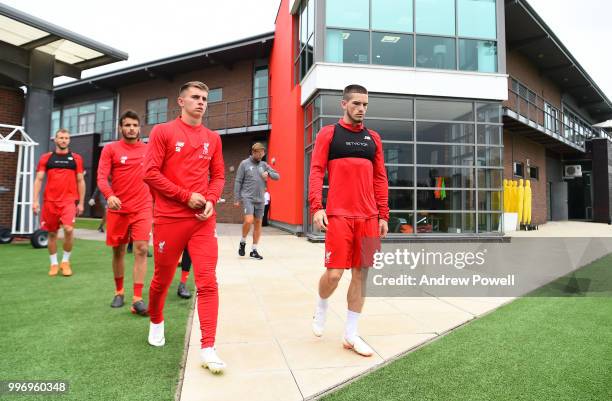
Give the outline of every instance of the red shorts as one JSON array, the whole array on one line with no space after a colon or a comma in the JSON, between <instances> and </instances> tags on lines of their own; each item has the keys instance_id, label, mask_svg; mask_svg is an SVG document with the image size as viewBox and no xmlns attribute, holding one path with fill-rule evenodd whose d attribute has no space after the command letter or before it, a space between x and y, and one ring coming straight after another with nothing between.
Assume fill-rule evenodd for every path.
<instances>
[{"instance_id":1,"label":"red shorts","mask_svg":"<svg viewBox=\"0 0 612 401\"><path fill-rule=\"evenodd\" d=\"M70 201L56 202L44 201L41 213L41 229L51 232L57 232L59 228L60 224L64 226L74 226L77 213L76 201Z\"/></svg>"},{"instance_id":2,"label":"red shorts","mask_svg":"<svg viewBox=\"0 0 612 401\"><path fill-rule=\"evenodd\" d=\"M117 213L107 209L107 232L106 245L114 247L133 241L149 241L152 224L152 209L144 209L140 211L131 213Z\"/></svg>"},{"instance_id":3,"label":"red shorts","mask_svg":"<svg viewBox=\"0 0 612 401\"><path fill-rule=\"evenodd\" d=\"M328 225L325 243L325 267L330 268L338 268L347 269L359 267L368 267L372 265L372 260L373 254L379 247L380 241L378 221L378 217L370 218L357 218L337 216L328 216Z\"/></svg>"}]
</instances>

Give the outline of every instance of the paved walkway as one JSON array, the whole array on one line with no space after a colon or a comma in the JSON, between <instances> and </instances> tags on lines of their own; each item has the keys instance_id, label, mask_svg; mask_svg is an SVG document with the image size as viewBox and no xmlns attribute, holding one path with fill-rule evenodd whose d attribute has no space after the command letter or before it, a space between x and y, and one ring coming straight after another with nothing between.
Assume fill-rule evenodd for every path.
<instances>
[{"instance_id":1,"label":"paved walkway","mask_svg":"<svg viewBox=\"0 0 612 401\"><path fill-rule=\"evenodd\" d=\"M517 231L509 233L508 235L514 237L612 237L612 225L597 223L574 221L552 221L539 226L539 230L527 231Z\"/></svg>"},{"instance_id":2,"label":"paved walkway","mask_svg":"<svg viewBox=\"0 0 612 401\"><path fill-rule=\"evenodd\" d=\"M331 299L326 332L322 338L314 337L309 326L315 304L317 283L322 271L323 244L313 244L303 239L272 230L265 232L260 250L265 260L259 261L238 257L239 226L228 226L220 231L220 260L217 271L220 288L220 311L216 346L220 355L229 365L224 375L214 376L199 365L200 336L198 318L195 312L190 339L181 397L181 401L208 400L272 400L287 401L307 399L338 385L509 301L511 298L371 298L367 300L359 328L361 336L377 351L373 357L365 358L342 348L341 343L346 311L345 295L349 284L350 274L344 276L338 289Z\"/></svg>"},{"instance_id":3,"label":"paved walkway","mask_svg":"<svg viewBox=\"0 0 612 401\"><path fill-rule=\"evenodd\" d=\"M318 279L322 271L323 244L318 244L266 227L260 250L265 260L259 261L237 256L240 225L219 224L219 264L217 270L220 292L220 311L216 346L220 355L229 365L224 375L214 376L199 365L200 337L198 315L194 312L180 401L267 400L291 401L309 399L364 373L512 300L511 298L368 298L359 326L360 334L376 352L371 358L364 358L342 348L341 342L346 312L345 296L351 275L346 273L331 300L326 331L322 338L314 337L310 328ZM552 222L541 226L539 231L515 232L510 236L612 237L612 225L575 222ZM105 235L89 230L77 230L76 237L103 240ZM183 341L183 338L167 338L167 341Z\"/></svg>"}]
</instances>

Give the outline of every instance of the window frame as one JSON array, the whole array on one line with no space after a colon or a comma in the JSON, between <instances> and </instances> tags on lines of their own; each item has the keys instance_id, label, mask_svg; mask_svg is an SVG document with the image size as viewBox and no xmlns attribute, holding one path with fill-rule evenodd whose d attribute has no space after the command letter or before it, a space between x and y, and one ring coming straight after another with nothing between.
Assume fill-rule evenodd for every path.
<instances>
[{"instance_id":1,"label":"window frame","mask_svg":"<svg viewBox=\"0 0 612 401\"><path fill-rule=\"evenodd\" d=\"M168 121L168 97L159 97L161 98L147 99L145 106L145 119L146 125L153 125L163 123ZM158 108L154 113L151 109L150 105L155 102L159 102L163 101L164 99L166 103L166 107L164 111L158 111ZM159 116L162 112L166 114L164 121L160 120ZM155 121L151 120L152 115L155 115Z\"/></svg>"},{"instance_id":2,"label":"window frame","mask_svg":"<svg viewBox=\"0 0 612 401\"><path fill-rule=\"evenodd\" d=\"M390 30L386 31L372 28L372 14L373 0L368 0L369 12L368 18L369 24L367 29L361 28L345 27L334 25L328 25L326 15L323 24L323 28L322 53L324 62L344 64L355 64L335 61L329 61L327 49L328 30L345 30L366 32L368 35L369 49L367 65L390 66L396 65L379 64L374 62L373 45L372 46L373 33L394 34L412 35L412 57L410 65L406 66L402 65L398 67L455 71L469 71L470 73L489 74L498 74L504 63L500 59L500 52L499 48L500 40L498 21L499 6L498 2L502 0L495 0L495 28L496 34L495 38L464 36L459 34L459 13L458 0L454 0L454 12L455 18L454 35L449 35L422 33L417 32L416 21L417 17L416 12L416 7L417 0L411 0L412 6L412 32ZM454 68L448 68L422 67L417 66L417 47L418 37L437 37L451 39L454 44ZM495 63L495 71L466 70L462 69L459 56L461 40L481 41L492 42L496 50ZM294 59L294 65L297 73L299 74L298 67L298 55ZM296 42L299 43L299 31ZM298 32L299 30L299 17L298 19ZM298 18L301 13L297 13ZM296 83L302 80L300 78Z\"/></svg>"},{"instance_id":3,"label":"window frame","mask_svg":"<svg viewBox=\"0 0 612 401\"><path fill-rule=\"evenodd\" d=\"M207 98L207 103L212 104L218 103L223 101L223 88L221 87L217 87L219 88L209 88L209 90ZM220 95L219 100L211 100L211 96L210 96L213 91L215 92L213 93L219 93Z\"/></svg>"},{"instance_id":4,"label":"window frame","mask_svg":"<svg viewBox=\"0 0 612 401\"><path fill-rule=\"evenodd\" d=\"M525 166L523 162L514 160L516 161L513 161L512 173L513 177L518 178L525 178ZM517 166L520 166L521 172L521 174L518 174L517 170Z\"/></svg>"},{"instance_id":5,"label":"window frame","mask_svg":"<svg viewBox=\"0 0 612 401\"><path fill-rule=\"evenodd\" d=\"M475 163L467 165L418 164L417 145L424 145L428 142L411 140L383 141L383 147L387 142L398 143L415 144L413 163L397 163L386 160L385 167L412 168L413 178L403 175L401 186L389 186L389 190L400 190L411 191L414 201L410 208L398 210L391 209L390 214L393 221L402 216L415 230L411 233L397 231L390 235L400 238L413 235L444 235L455 234L455 229L462 229L456 233L471 235L501 233L501 219L502 209L479 209L479 195L493 193L499 198L503 190L503 142L497 145L485 144L478 144L474 134L474 141L463 145L472 147L476 159L477 150L484 148L497 148L500 152L500 164L493 166L480 166ZM419 96L370 93L370 102L375 103L378 99L411 100L411 113L400 113L394 116L378 117L366 117L366 127L369 120L382 120L413 124L413 138L419 134L416 123L423 122L458 123L451 120L434 120L434 116L420 117L416 110L418 101L457 102L465 102L471 105L471 120L464 122L474 126L477 133L480 126L494 126L501 130L503 123L501 119L501 102L485 102L472 99L439 98L435 99ZM308 163L311 157L317 132L323 125L336 123L341 111L333 105L340 101L341 93L330 90L319 90L304 107L304 172L305 176L304 197L307 193ZM437 170L437 175L445 178L445 189L449 191L470 191L475 199L475 207L468 210L422 210L417 207L418 195L437 190L426 180ZM429 214L435 215L439 218L449 215L454 215L439 228L446 231L445 224L452 231L422 232L420 220ZM311 235L320 235L312 226L309 213L305 207L304 212L304 230ZM463 223L475 229L471 232L464 231ZM433 145L458 145L455 143L437 142ZM497 199L495 205L501 206L501 200ZM491 111L482 112L491 105ZM494 104L498 110L493 112ZM324 182L324 192L327 187Z\"/></svg>"}]
</instances>

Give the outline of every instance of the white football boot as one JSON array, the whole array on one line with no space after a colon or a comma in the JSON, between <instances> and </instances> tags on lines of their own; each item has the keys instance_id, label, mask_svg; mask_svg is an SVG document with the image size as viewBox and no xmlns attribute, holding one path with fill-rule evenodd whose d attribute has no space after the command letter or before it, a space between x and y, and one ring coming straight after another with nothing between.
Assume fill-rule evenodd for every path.
<instances>
[{"instance_id":1,"label":"white football boot","mask_svg":"<svg viewBox=\"0 0 612 401\"><path fill-rule=\"evenodd\" d=\"M150 323L150 326L148 338L148 343L153 346L160 347L165 345L164 326L164 321L158 324Z\"/></svg>"}]
</instances>

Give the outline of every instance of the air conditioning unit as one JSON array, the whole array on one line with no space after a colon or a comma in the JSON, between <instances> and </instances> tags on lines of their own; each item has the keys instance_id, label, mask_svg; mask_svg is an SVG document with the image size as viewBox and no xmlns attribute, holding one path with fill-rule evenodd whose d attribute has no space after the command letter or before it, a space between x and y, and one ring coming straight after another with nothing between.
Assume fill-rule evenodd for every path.
<instances>
[{"instance_id":1,"label":"air conditioning unit","mask_svg":"<svg viewBox=\"0 0 612 401\"><path fill-rule=\"evenodd\" d=\"M581 165L568 165L564 166L564 176L565 178L569 178L582 177L582 172Z\"/></svg>"}]
</instances>

